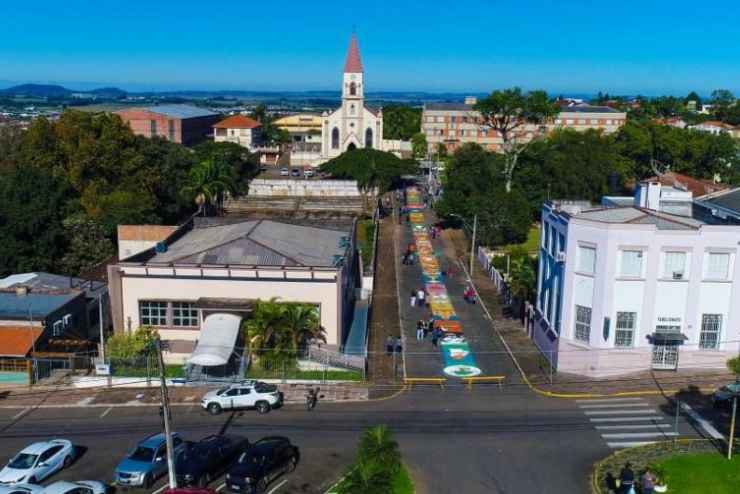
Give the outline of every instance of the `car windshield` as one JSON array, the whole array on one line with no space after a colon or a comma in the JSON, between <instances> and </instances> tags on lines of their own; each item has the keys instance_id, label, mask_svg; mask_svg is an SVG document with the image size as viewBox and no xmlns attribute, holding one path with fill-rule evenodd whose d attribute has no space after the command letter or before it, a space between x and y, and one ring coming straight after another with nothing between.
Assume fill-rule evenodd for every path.
<instances>
[{"instance_id":1,"label":"car windshield","mask_svg":"<svg viewBox=\"0 0 740 494\"><path fill-rule=\"evenodd\" d=\"M32 467L35 463L38 456L31 454L21 453L14 458L8 465L10 468L19 469L28 469Z\"/></svg>"},{"instance_id":2,"label":"car windshield","mask_svg":"<svg viewBox=\"0 0 740 494\"><path fill-rule=\"evenodd\" d=\"M229 387L226 387L219 389L216 394L220 396L221 395L230 389L232 389Z\"/></svg>"},{"instance_id":3,"label":"car windshield","mask_svg":"<svg viewBox=\"0 0 740 494\"><path fill-rule=\"evenodd\" d=\"M238 463L245 465L256 465L258 466L264 463L265 459L265 456L243 453L239 458Z\"/></svg>"},{"instance_id":4,"label":"car windshield","mask_svg":"<svg viewBox=\"0 0 740 494\"><path fill-rule=\"evenodd\" d=\"M131 453L132 454L128 457L132 460L146 462L152 461L155 451L151 448L139 446Z\"/></svg>"}]
</instances>

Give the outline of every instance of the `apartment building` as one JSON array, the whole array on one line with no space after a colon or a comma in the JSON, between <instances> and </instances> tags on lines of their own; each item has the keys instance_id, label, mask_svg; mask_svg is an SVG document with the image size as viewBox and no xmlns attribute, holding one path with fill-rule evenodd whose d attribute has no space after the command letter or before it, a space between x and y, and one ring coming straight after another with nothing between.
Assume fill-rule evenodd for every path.
<instances>
[{"instance_id":1,"label":"apartment building","mask_svg":"<svg viewBox=\"0 0 740 494\"><path fill-rule=\"evenodd\" d=\"M466 143L474 142L491 151L500 151L503 142L498 132L482 125L481 114L473 109L476 102L475 98L466 98L465 103L431 103L424 106L422 117L422 131L425 135L431 152L435 152L440 144L444 145L449 153ZM571 128L577 130L597 129L609 133L617 131L626 121L626 113L609 107L578 104L564 107L556 118L545 126L547 132L560 128ZM540 134L540 127L533 125L525 125L521 129L517 138L523 143Z\"/></svg>"},{"instance_id":2,"label":"apartment building","mask_svg":"<svg viewBox=\"0 0 740 494\"><path fill-rule=\"evenodd\" d=\"M220 120L220 115L208 110L189 105L174 104L170 105L159 105L141 108L129 108L115 112L124 122L128 124L134 133L149 138L160 137L169 141L189 146L196 144L209 138L212 133L212 125Z\"/></svg>"},{"instance_id":3,"label":"apartment building","mask_svg":"<svg viewBox=\"0 0 740 494\"><path fill-rule=\"evenodd\" d=\"M651 369L676 369L681 368L724 369L726 360L739 354L740 307L735 302L740 284L740 265L736 262L740 235L740 226L708 224L697 219L657 211L637 205L622 207L594 207L555 201L545 203L541 213L542 228L535 324L531 336L544 355L554 363L559 371L597 377L625 374Z\"/></svg>"}]
</instances>

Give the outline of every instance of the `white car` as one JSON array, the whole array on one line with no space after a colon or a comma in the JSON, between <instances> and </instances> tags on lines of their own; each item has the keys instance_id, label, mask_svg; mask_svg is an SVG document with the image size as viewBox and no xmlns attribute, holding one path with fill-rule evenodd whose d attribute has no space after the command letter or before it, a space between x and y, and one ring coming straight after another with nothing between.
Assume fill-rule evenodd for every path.
<instances>
[{"instance_id":1,"label":"white car","mask_svg":"<svg viewBox=\"0 0 740 494\"><path fill-rule=\"evenodd\" d=\"M288 168L284 167L280 169L280 176L289 176L290 174Z\"/></svg>"},{"instance_id":2,"label":"white car","mask_svg":"<svg viewBox=\"0 0 740 494\"><path fill-rule=\"evenodd\" d=\"M75 482L65 481L57 481L44 488L41 494L106 494L107 488L104 483L97 481L79 481Z\"/></svg>"},{"instance_id":3,"label":"white car","mask_svg":"<svg viewBox=\"0 0 740 494\"><path fill-rule=\"evenodd\" d=\"M214 415L221 413L224 410L244 408L255 408L259 413L263 414L267 413L273 408L282 405L283 399L283 394L277 390L277 386L257 381L236 384L206 393L201 400L201 407Z\"/></svg>"},{"instance_id":4,"label":"white car","mask_svg":"<svg viewBox=\"0 0 740 494\"><path fill-rule=\"evenodd\" d=\"M74 459L75 455L74 447L70 441L62 439L55 439L50 441L34 443L28 446L11 459L8 463L0 472L0 484L38 483L60 470L69 466Z\"/></svg>"},{"instance_id":5,"label":"white car","mask_svg":"<svg viewBox=\"0 0 740 494\"><path fill-rule=\"evenodd\" d=\"M16 484L12 485L0 485L0 494L41 494L43 491L43 487L38 485L26 484Z\"/></svg>"}]
</instances>

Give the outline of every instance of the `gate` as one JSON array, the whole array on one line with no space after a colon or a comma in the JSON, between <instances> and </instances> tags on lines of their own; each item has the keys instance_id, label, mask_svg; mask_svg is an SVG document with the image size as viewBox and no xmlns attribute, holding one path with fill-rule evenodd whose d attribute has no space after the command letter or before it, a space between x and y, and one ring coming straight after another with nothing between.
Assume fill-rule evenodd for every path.
<instances>
[{"instance_id":1,"label":"gate","mask_svg":"<svg viewBox=\"0 0 740 494\"><path fill-rule=\"evenodd\" d=\"M679 347L676 345L656 344L653 346L652 357L652 368L660 370L674 370L677 368Z\"/></svg>"}]
</instances>

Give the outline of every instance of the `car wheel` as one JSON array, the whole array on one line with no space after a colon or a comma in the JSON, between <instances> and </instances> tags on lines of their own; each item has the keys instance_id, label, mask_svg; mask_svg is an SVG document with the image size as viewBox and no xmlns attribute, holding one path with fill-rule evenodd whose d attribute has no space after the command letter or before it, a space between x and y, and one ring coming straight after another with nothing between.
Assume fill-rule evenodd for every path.
<instances>
[{"instance_id":1,"label":"car wheel","mask_svg":"<svg viewBox=\"0 0 740 494\"><path fill-rule=\"evenodd\" d=\"M256 404L256 408L259 414L265 414L269 412L271 408L268 402L264 401L261 401Z\"/></svg>"},{"instance_id":2,"label":"car wheel","mask_svg":"<svg viewBox=\"0 0 740 494\"><path fill-rule=\"evenodd\" d=\"M288 466L287 472L291 473L296 470L297 464L297 458L294 456L292 456L289 461Z\"/></svg>"},{"instance_id":3,"label":"car wheel","mask_svg":"<svg viewBox=\"0 0 740 494\"><path fill-rule=\"evenodd\" d=\"M256 491L257 493L261 493L265 492L267 488L267 484L265 479L263 478L261 479L260 479L256 486Z\"/></svg>"},{"instance_id":4,"label":"car wheel","mask_svg":"<svg viewBox=\"0 0 740 494\"><path fill-rule=\"evenodd\" d=\"M63 468L65 469L69 467L71 465L72 461L71 457L70 456L66 456L63 461Z\"/></svg>"},{"instance_id":5,"label":"car wheel","mask_svg":"<svg viewBox=\"0 0 740 494\"><path fill-rule=\"evenodd\" d=\"M146 474L143 481L143 486L147 489L148 489L152 486L153 482L152 476L150 474Z\"/></svg>"},{"instance_id":6,"label":"car wheel","mask_svg":"<svg viewBox=\"0 0 740 494\"><path fill-rule=\"evenodd\" d=\"M217 415L221 413L222 411L222 407L217 403L210 403L207 408L208 408L209 413L212 415Z\"/></svg>"}]
</instances>

